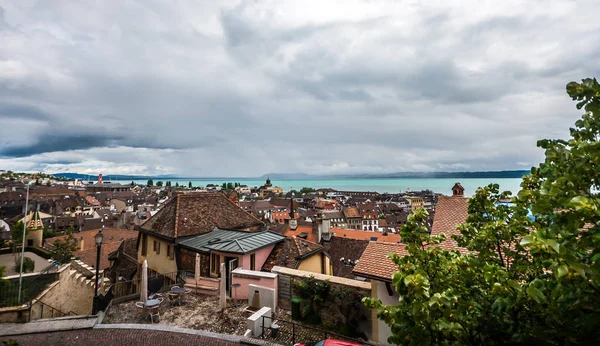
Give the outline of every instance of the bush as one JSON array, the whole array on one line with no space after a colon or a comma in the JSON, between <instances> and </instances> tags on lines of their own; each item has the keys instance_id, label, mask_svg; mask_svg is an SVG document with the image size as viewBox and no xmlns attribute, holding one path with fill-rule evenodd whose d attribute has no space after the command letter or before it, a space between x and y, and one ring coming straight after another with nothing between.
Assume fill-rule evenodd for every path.
<instances>
[{"instance_id":1,"label":"bush","mask_svg":"<svg viewBox=\"0 0 600 346\"><path fill-rule=\"evenodd\" d=\"M29 273L34 271L35 269L35 263L31 258L27 257L25 257L23 261L23 273ZM17 272L20 272L21 259L20 255L15 261L15 269L13 269Z\"/></svg>"}]
</instances>

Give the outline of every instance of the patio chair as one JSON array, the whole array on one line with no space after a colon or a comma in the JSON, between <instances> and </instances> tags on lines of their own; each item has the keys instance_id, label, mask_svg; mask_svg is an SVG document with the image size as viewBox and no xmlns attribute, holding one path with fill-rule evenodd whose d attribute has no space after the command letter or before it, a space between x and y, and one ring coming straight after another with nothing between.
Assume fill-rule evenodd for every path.
<instances>
[{"instance_id":1,"label":"patio chair","mask_svg":"<svg viewBox=\"0 0 600 346\"><path fill-rule=\"evenodd\" d=\"M169 301L171 305L174 305L178 303L178 301L179 295L177 294L172 293L168 292L167 295Z\"/></svg>"},{"instance_id":2,"label":"patio chair","mask_svg":"<svg viewBox=\"0 0 600 346\"><path fill-rule=\"evenodd\" d=\"M155 298L160 302L156 305L151 307L146 307L146 309L151 319L151 322L154 323L154 317L157 317L159 322L160 318L160 313L159 309L161 305L164 300L164 298L160 297L162 298Z\"/></svg>"}]
</instances>

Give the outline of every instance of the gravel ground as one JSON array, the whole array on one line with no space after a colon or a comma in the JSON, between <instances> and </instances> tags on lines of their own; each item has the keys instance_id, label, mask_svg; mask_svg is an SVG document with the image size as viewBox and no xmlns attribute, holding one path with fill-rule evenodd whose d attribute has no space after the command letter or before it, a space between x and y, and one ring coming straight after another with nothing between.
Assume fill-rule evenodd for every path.
<instances>
[{"instance_id":1,"label":"gravel ground","mask_svg":"<svg viewBox=\"0 0 600 346\"><path fill-rule=\"evenodd\" d=\"M160 324L227 334L238 335L243 335L246 330L246 320L249 314L243 312L245 305L245 301L240 301L228 300L228 306L224 311L220 311L219 307L219 299L217 296L195 295L191 295L186 298L187 303L180 306L172 305L165 299L160 308ZM127 323L150 324L151 322L142 311L135 306L135 301L131 301L111 306L103 320L103 324L114 324ZM237 302L240 307L232 307L231 305Z\"/></svg>"}]
</instances>

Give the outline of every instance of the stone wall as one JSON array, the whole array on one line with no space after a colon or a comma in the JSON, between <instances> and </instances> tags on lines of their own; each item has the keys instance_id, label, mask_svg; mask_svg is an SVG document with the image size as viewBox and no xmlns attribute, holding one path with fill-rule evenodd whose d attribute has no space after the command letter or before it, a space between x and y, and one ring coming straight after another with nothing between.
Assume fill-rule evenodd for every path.
<instances>
[{"instance_id":1,"label":"stone wall","mask_svg":"<svg viewBox=\"0 0 600 346\"><path fill-rule=\"evenodd\" d=\"M93 297L95 292L93 279L88 279L84 273L75 270L70 266L60 273L59 280L51 285L47 290L38 296L37 301L41 302L65 313L73 313L77 315L86 315L91 314ZM35 301L32 305L32 316L39 316L42 308L42 304L35 304ZM49 312L42 315L45 319L48 317Z\"/></svg>"},{"instance_id":2,"label":"stone wall","mask_svg":"<svg viewBox=\"0 0 600 346\"><path fill-rule=\"evenodd\" d=\"M316 280L327 282L332 288L332 290L344 290L354 292L362 296L371 297L371 284L366 282L304 271L275 266L271 271L278 274L278 303L280 308L287 309L290 305L290 298L297 296L294 291L294 281L303 280L307 278L313 278ZM372 313L362 303L355 307L346 306L342 308L344 304L337 298L331 295L324 301L319 303L322 323L329 324L333 321L345 321L346 325L353 324L354 328L366 336L369 340L373 340ZM306 302L303 304L311 304L315 302ZM351 323L351 321L359 321L355 323ZM335 325L327 327L337 327Z\"/></svg>"}]
</instances>

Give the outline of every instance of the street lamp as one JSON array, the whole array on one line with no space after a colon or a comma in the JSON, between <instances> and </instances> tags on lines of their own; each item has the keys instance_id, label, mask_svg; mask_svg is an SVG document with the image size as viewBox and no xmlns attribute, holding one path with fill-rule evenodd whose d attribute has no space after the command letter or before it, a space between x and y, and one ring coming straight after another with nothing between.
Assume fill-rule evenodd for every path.
<instances>
[{"instance_id":1,"label":"street lamp","mask_svg":"<svg viewBox=\"0 0 600 346\"><path fill-rule=\"evenodd\" d=\"M22 248L20 262L19 283L18 300L18 304L22 303L21 302L22 280L23 268L24 254L25 250L26 232L26 230L28 209L29 191L30 183L28 180L27 184L25 210L25 215L23 227Z\"/></svg>"},{"instance_id":2,"label":"street lamp","mask_svg":"<svg viewBox=\"0 0 600 346\"><path fill-rule=\"evenodd\" d=\"M95 236L95 241L97 248L96 268L95 285L95 291L93 309L93 314L97 314L97 303L99 275L100 260L101 252L101 248L104 236L102 232L104 226L102 223L102 227L99 231Z\"/></svg>"}]
</instances>

